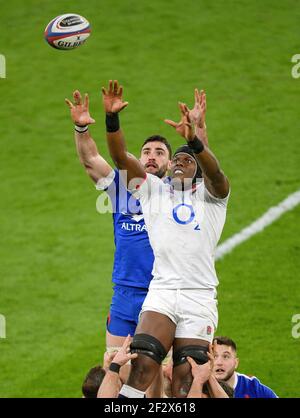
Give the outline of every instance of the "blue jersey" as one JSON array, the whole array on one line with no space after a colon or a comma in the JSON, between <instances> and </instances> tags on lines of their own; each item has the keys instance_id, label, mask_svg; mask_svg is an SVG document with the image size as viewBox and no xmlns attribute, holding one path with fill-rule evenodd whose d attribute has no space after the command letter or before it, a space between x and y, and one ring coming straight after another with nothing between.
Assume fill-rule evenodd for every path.
<instances>
[{"instance_id":1,"label":"blue jersey","mask_svg":"<svg viewBox=\"0 0 300 418\"><path fill-rule=\"evenodd\" d=\"M264 385L255 377L249 377L243 374L236 373L237 381L236 385L234 389L234 398L277 398L277 395L268 387Z\"/></svg>"},{"instance_id":2,"label":"blue jersey","mask_svg":"<svg viewBox=\"0 0 300 418\"><path fill-rule=\"evenodd\" d=\"M144 221L144 218L139 201L133 197L124 184L118 170L114 170L115 175L113 180L106 190L111 200L113 208L114 239L115 245L114 264L113 268L112 281L117 285L147 289L152 278L152 272L154 257L152 249L150 245L148 235Z\"/></svg>"}]
</instances>

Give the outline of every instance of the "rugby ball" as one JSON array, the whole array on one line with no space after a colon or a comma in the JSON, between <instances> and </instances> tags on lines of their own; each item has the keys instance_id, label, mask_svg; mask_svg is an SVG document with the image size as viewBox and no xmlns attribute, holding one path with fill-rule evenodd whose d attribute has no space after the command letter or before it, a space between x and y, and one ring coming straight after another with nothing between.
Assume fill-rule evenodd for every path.
<instances>
[{"instance_id":1,"label":"rugby ball","mask_svg":"<svg viewBox=\"0 0 300 418\"><path fill-rule=\"evenodd\" d=\"M64 50L68 50L76 48L82 45L86 40L89 36L91 31L90 26L88 20L81 16L77 14L70 13L61 15L53 19L47 26L44 33L45 39L48 43L48 44L54 48Z\"/></svg>"}]
</instances>

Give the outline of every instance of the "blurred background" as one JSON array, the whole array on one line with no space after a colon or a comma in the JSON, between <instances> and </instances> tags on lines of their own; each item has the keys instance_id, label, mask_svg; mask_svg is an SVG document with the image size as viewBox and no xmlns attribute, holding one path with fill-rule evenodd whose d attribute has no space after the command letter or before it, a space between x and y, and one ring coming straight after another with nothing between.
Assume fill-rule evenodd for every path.
<instances>
[{"instance_id":1,"label":"blurred background","mask_svg":"<svg viewBox=\"0 0 300 418\"><path fill-rule=\"evenodd\" d=\"M300 80L292 77L292 56L300 52L300 4L295 0L283 2L234 0L200 1L158 0L71 1L63 0L11 0L1 4L1 24L0 53L6 57L6 78L0 79L1 184L0 313L6 317L6 339L0 339L0 397L81 397L81 385L88 369L102 361L105 343L105 324L112 292L111 276L114 247L111 214L97 214L96 205L98 194L79 162L74 145L73 127L65 100L76 89L89 93L91 114L97 121L90 130L102 154L110 161L105 143L105 129L100 90L111 79L117 79L124 85L124 97L130 104L120 117L130 151L138 155L141 142L148 136L158 133L167 137L175 148L183 143L173 130L162 122L165 117L178 121L177 101L183 101L192 106L194 87L206 89L208 103L207 122L210 145L231 182L231 195L226 223L221 242L238 232L299 188L300 144L299 138L300 124L299 112ZM299 205L266 229L238 247L216 264L219 278L219 326L217 334L227 335L236 341L240 360L239 372L257 376L281 397L297 397L300 393L300 339L292 337L292 316L300 313L300 244ZM91 21L92 33L84 46L72 51L55 50L45 43L43 32L49 21L59 14L79 13Z\"/></svg>"}]
</instances>

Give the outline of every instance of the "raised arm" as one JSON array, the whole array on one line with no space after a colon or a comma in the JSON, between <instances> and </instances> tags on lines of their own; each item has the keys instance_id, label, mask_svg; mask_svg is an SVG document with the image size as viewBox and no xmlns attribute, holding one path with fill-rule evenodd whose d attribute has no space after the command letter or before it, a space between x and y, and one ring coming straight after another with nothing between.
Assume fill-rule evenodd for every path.
<instances>
[{"instance_id":1,"label":"raised arm","mask_svg":"<svg viewBox=\"0 0 300 418\"><path fill-rule=\"evenodd\" d=\"M208 380L211 374L211 367L209 362L206 363L202 365L198 365L191 357L187 357L187 359L191 367L191 372L193 377L193 381L190 388L189 392L187 396L189 398L202 398L203 390L203 386Z\"/></svg>"},{"instance_id":2,"label":"raised arm","mask_svg":"<svg viewBox=\"0 0 300 418\"><path fill-rule=\"evenodd\" d=\"M87 173L96 184L101 178L106 177L112 170L112 168L100 154L94 141L90 135L88 127L91 124L95 123L95 120L90 117L89 110L89 101L87 93L83 102L80 92L77 89L73 94L74 103L67 99L65 101L70 109L71 117L75 125L75 140L77 152L81 163L85 168Z\"/></svg>"},{"instance_id":3,"label":"raised arm","mask_svg":"<svg viewBox=\"0 0 300 418\"><path fill-rule=\"evenodd\" d=\"M122 383L119 376L119 372L120 368L128 363L128 361L137 358L138 354L136 353L131 354L130 349L131 337L128 335L124 342L122 347L114 356L109 366L105 376L100 386L98 391L97 398L117 398L121 387ZM113 364L113 366L110 365Z\"/></svg>"},{"instance_id":4,"label":"raised arm","mask_svg":"<svg viewBox=\"0 0 300 418\"><path fill-rule=\"evenodd\" d=\"M144 169L139 160L129 153L128 153L123 133L120 127L119 114L128 104L128 102L123 102L122 96L123 94L123 88L119 85L117 80L111 81L110 79L108 89L102 87L102 93L104 109L106 114L106 119L107 141L110 154L114 162L119 169L127 171L127 184L134 178L143 179L146 174ZM140 180L137 184L142 181Z\"/></svg>"},{"instance_id":5,"label":"raised arm","mask_svg":"<svg viewBox=\"0 0 300 418\"><path fill-rule=\"evenodd\" d=\"M194 127L189 115L189 110L185 104L180 103L179 107L182 115L181 122L181 129L182 131L184 126L184 134L179 133L185 137L197 160L202 170L205 186L213 196L220 198L225 198L229 192L229 183L227 178L221 169L218 161L203 140L199 139L195 134Z\"/></svg>"},{"instance_id":6,"label":"raised arm","mask_svg":"<svg viewBox=\"0 0 300 418\"><path fill-rule=\"evenodd\" d=\"M229 190L229 183L227 178L224 174L220 167L219 163L217 159L207 146L205 146L201 140L195 136L192 126L188 111L183 103L182 108L186 110L185 117L186 133L186 137L188 144L192 149L196 158L199 163L203 173L205 184L210 193L215 196L219 198L224 198L228 196Z\"/></svg>"}]
</instances>

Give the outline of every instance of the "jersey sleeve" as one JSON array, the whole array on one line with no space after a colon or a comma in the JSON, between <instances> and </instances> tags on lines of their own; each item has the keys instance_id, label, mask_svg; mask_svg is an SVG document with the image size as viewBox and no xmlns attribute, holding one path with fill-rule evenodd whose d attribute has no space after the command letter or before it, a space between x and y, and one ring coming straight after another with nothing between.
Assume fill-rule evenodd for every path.
<instances>
[{"instance_id":1,"label":"jersey sleeve","mask_svg":"<svg viewBox=\"0 0 300 418\"><path fill-rule=\"evenodd\" d=\"M109 189L113 182L114 183L117 185L118 185L119 179L119 174L118 170L114 169L109 173L107 177L104 177L98 180L97 184L95 185L96 189L101 191L103 190L108 192L109 194Z\"/></svg>"},{"instance_id":2,"label":"jersey sleeve","mask_svg":"<svg viewBox=\"0 0 300 418\"><path fill-rule=\"evenodd\" d=\"M119 212L118 211L118 207L120 187L120 175L118 170L116 169L115 169L110 172L108 176L100 179L95 186L97 191L105 191L109 197L111 201L113 213Z\"/></svg>"},{"instance_id":3,"label":"jersey sleeve","mask_svg":"<svg viewBox=\"0 0 300 418\"><path fill-rule=\"evenodd\" d=\"M211 194L205 185L205 182L204 185L204 193L205 201L208 203L213 203L219 205L217 206L221 206L226 207L227 206L230 195L230 191L229 189L228 195L224 198L219 198Z\"/></svg>"},{"instance_id":4,"label":"jersey sleeve","mask_svg":"<svg viewBox=\"0 0 300 418\"><path fill-rule=\"evenodd\" d=\"M263 384L256 378L254 378L255 383L255 387L257 398L278 398L278 396L267 386Z\"/></svg>"}]
</instances>

